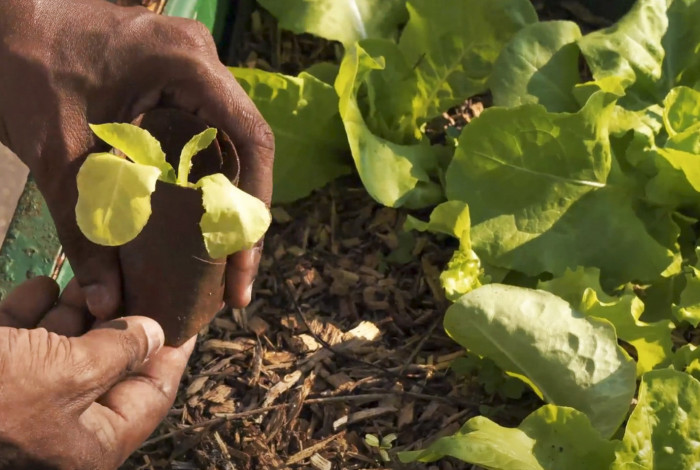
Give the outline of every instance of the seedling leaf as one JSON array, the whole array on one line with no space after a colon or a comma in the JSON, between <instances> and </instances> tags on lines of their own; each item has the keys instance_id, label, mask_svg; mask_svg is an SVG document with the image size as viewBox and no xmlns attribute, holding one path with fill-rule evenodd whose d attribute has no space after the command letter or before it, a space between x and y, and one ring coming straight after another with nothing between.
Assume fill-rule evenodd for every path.
<instances>
[{"instance_id":1,"label":"seedling leaf","mask_svg":"<svg viewBox=\"0 0 700 470\"><path fill-rule=\"evenodd\" d=\"M213 141L216 137L217 132L216 128L210 128L194 136L186 143L181 152L178 169L177 180L177 184L184 187L188 186L188 180L190 171L192 167L192 159L196 154L210 146Z\"/></svg>"},{"instance_id":2,"label":"seedling leaf","mask_svg":"<svg viewBox=\"0 0 700 470\"><path fill-rule=\"evenodd\" d=\"M166 160L166 156L157 139L144 129L128 123L109 123L105 124L89 124L92 131L102 140L114 148L119 150L135 163L152 166L161 169L160 179L166 182L175 183L175 174L173 168Z\"/></svg>"},{"instance_id":3,"label":"seedling leaf","mask_svg":"<svg viewBox=\"0 0 700 470\"><path fill-rule=\"evenodd\" d=\"M263 202L236 187L222 173L202 177L195 186L202 189L203 203L205 211L201 219L200 224L206 248L210 256L215 259L224 257L228 255L251 247L262 238L271 222L271 214Z\"/></svg>"},{"instance_id":4,"label":"seedling leaf","mask_svg":"<svg viewBox=\"0 0 700 470\"><path fill-rule=\"evenodd\" d=\"M136 237L146 224L151 214L151 206L150 199L162 170L155 167L131 162L123 158L108 153L90 154L78 172L77 185L79 194L76 209L77 224L85 236L94 243L109 246L123 245Z\"/></svg>"}]
</instances>

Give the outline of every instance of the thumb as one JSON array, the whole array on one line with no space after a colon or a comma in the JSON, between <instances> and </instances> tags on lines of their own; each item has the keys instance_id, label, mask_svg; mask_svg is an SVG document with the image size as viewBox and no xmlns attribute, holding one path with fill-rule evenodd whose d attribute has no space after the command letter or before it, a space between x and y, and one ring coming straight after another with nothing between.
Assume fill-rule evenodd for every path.
<instances>
[{"instance_id":1,"label":"thumb","mask_svg":"<svg viewBox=\"0 0 700 470\"><path fill-rule=\"evenodd\" d=\"M125 317L105 323L80 337L70 338L70 352L69 365L65 370L70 375L74 390L79 396L78 400L82 405L87 406L127 375L139 368L161 349L164 343L164 332L160 325L152 319L144 317Z\"/></svg>"}]
</instances>

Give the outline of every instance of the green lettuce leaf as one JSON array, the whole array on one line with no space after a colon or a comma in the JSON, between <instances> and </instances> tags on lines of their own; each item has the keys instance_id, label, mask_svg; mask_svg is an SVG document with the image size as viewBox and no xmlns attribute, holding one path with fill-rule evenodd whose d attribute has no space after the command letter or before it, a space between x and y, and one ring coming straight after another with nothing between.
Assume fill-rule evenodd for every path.
<instances>
[{"instance_id":1,"label":"green lettuce leaf","mask_svg":"<svg viewBox=\"0 0 700 470\"><path fill-rule=\"evenodd\" d=\"M328 85L304 72L298 78L253 69L231 68L232 73L257 106L263 116L272 128L275 136L275 156L273 176L273 203L286 203L302 198L336 178L351 171L348 144L338 112L338 98L332 86Z\"/></svg>"},{"instance_id":2,"label":"green lettuce leaf","mask_svg":"<svg viewBox=\"0 0 700 470\"><path fill-rule=\"evenodd\" d=\"M486 91L493 64L504 46L519 29L538 20L530 0L442 0L439 7L431 0L409 0L407 4L410 18L400 38L399 45L410 67L414 68L418 76L419 94L414 99L420 102L416 104L422 111L422 116L426 118L439 114L469 97Z\"/></svg>"},{"instance_id":3,"label":"green lettuce leaf","mask_svg":"<svg viewBox=\"0 0 700 470\"><path fill-rule=\"evenodd\" d=\"M571 304L572 308L590 316L607 320L614 326L618 337L633 346L637 353L637 377L648 371L668 364L673 357L671 332L675 325L669 320L662 320L652 323L647 323L639 320L645 308L642 300L632 293L626 293L619 297L613 297L606 294L599 284L599 269L578 267L575 271L567 270L561 277L538 284L538 289L542 289L559 296Z\"/></svg>"},{"instance_id":4,"label":"green lettuce leaf","mask_svg":"<svg viewBox=\"0 0 700 470\"><path fill-rule=\"evenodd\" d=\"M458 343L474 353L491 359L505 371L527 383L549 403L561 406L570 406L586 414L594 427L605 437L612 436L627 414L635 389L635 364L619 346L612 325L606 321L587 317L576 311L565 301L547 292L497 284L491 284L476 289L460 298L446 313L444 324L447 333Z\"/></svg>"},{"instance_id":5,"label":"green lettuce leaf","mask_svg":"<svg viewBox=\"0 0 700 470\"><path fill-rule=\"evenodd\" d=\"M694 87L700 78L700 59L691 45L700 43L700 32L696 26L700 13L700 2L693 0L669 1L665 0L638 0L630 11L614 25L608 28L588 34L579 40L579 45L595 79L616 76L624 79L625 86L633 99L658 103L674 86L683 85Z\"/></svg>"},{"instance_id":6,"label":"green lettuce leaf","mask_svg":"<svg viewBox=\"0 0 700 470\"><path fill-rule=\"evenodd\" d=\"M387 206L394 207L405 205L412 207L419 207L437 203L443 198L440 186L432 181L428 172L436 166L437 154L441 149L431 147L425 140L413 145L400 145L372 133L367 124L357 100L357 92L371 73L389 66L382 57L376 58L368 54L360 44L355 44L346 51L335 85L336 90L340 98L340 112L355 163L360 177L369 194L377 201Z\"/></svg>"},{"instance_id":7,"label":"green lettuce leaf","mask_svg":"<svg viewBox=\"0 0 700 470\"><path fill-rule=\"evenodd\" d=\"M575 42L582 36L576 23L565 21L552 21L532 24L518 31L501 52L493 67L493 71L488 83L493 95L494 105L508 107L531 103L543 105L550 112L578 111L579 105L573 93L574 86L580 81L578 66L579 50Z\"/></svg>"},{"instance_id":8,"label":"green lettuce leaf","mask_svg":"<svg viewBox=\"0 0 700 470\"><path fill-rule=\"evenodd\" d=\"M278 19L280 27L290 30L296 33L310 33L327 39L339 41L347 45L359 40L367 38L394 38L398 32L398 26L406 20L405 0L258 0L260 4Z\"/></svg>"},{"instance_id":9,"label":"green lettuce leaf","mask_svg":"<svg viewBox=\"0 0 700 470\"><path fill-rule=\"evenodd\" d=\"M188 180L192 165L192 158L201 151L209 147L216 137L217 131L215 128L210 128L194 136L186 143L181 152L179 160L177 179L177 184L181 186L188 186Z\"/></svg>"},{"instance_id":10,"label":"green lettuce leaf","mask_svg":"<svg viewBox=\"0 0 700 470\"><path fill-rule=\"evenodd\" d=\"M161 169L161 180L170 183L175 183L175 173L173 168L166 160L166 156L161 147L160 142L146 130L134 125L126 123L108 123L96 125L91 123L90 127L97 136L112 147L122 152L135 163L152 166Z\"/></svg>"},{"instance_id":11,"label":"green lettuce leaf","mask_svg":"<svg viewBox=\"0 0 700 470\"><path fill-rule=\"evenodd\" d=\"M644 469L652 470L679 469L695 469L700 459L700 382L686 373L668 369L648 372L643 376L638 397L638 402L628 421L623 439L616 452L616 458L611 470Z\"/></svg>"},{"instance_id":12,"label":"green lettuce leaf","mask_svg":"<svg viewBox=\"0 0 700 470\"><path fill-rule=\"evenodd\" d=\"M570 408L545 405L528 416L518 428L503 427L484 417L476 417L471 419L454 435L438 439L425 450L399 453L399 459L405 463L417 461L431 462L446 456L454 457L466 462L491 470L576 470L607 469L614 459L615 442L604 439L591 425L585 414Z\"/></svg>"},{"instance_id":13,"label":"green lettuce leaf","mask_svg":"<svg viewBox=\"0 0 700 470\"><path fill-rule=\"evenodd\" d=\"M643 195L637 188L637 182L617 169L611 154L607 127L614 104L613 96L598 91L578 113L549 113L540 105L525 105L512 109L490 108L462 131L455 155L446 173L446 190L448 199L465 201L469 205L472 224L471 239L474 250L485 263L536 275L546 272L561 276L567 267L584 266L599 267L604 277L618 283L635 279L646 280L655 279L674 262L673 250L678 229L671 219L670 212L649 208L640 200Z\"/></svg>"},{"instance_id":14,"label":"green lettuce leaf","mask_svg":"<svg viewBox=\"0 0 700 470\"><path fill-rule=\"evenodd\" d=\"M676 370L683 371L693 376L696 380L700 380L700 348L692 344L686 344L676 350L673 359L673 366Z\"/></svg>"},{"instance_id":15,"label":"green lettuce leaf","mask_svg":"<svg viewBox=\"0 0 700 470\"><path fill-rule=\"evenodd\" d=\"M211 258L216 259L221 258L236 252L250 248L263 237L271 222L271 214L263 202L236 187L222 173L202 177L195 186L201 189L205 212L200 220L200 224L206 248Z\"/></svg>"},{"instance_id":16,"label":"green lettuce leaf","mask_svg":"<svg viewBox=\"0 0 700 470\"><path fill-rule=\"evenodd\" d=\"M471 247L469 210L467 205L460 201L448 201L437 206L430 215L429 222L423 222L409 215L404 226L404 230L410 230L427 231L444 234L457 238L460 242L460 246L454 253L440 277L441 283L447 298L454 301L462 295L482 285L480 279L483 274L480 261L478 257Z\"/></svg>"},{"instance_id":17,"label":"green lettuce leaf","mask_svg":"<svg viewBox=\"0 0 700 470\"><path fill-rule=\"evenodd\" d=\"M161 170L153 166L133 163L124 158L107 153L90 154L80 168L77 177L78 199L75 211L78 226L86 237L94 243L107 246L119 246L133 240L145 226L151 214L151 194L155 191L156 183L161 175Z\"/></svg>"}]
</instances>

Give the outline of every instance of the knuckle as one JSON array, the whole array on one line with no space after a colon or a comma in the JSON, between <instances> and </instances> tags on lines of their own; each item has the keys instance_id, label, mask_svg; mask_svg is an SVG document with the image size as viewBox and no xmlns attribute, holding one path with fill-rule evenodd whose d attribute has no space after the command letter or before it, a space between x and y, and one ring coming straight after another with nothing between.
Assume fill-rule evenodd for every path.
<instances>
[{"instance_id":1,"label":"knuckle","mask_svg":"<svg viewBox=\"0 0 700 470\"><path fill-rule=\"evenodd\" d=\"M177 27L175 28L176 44L189 48L207 52L211 51L215 51L216 47L212 35L206 26L199 21L186 19L178 19L176 23Z\"/></svg>"},{"instance_id":2,"label":"knuckle","mask_svg":"<svg viewBox=\"0 0 700 470\"><path fill-rule=\"evenodd\" d=\"M264 149L274 151L275 147L275 137L273 132L269 124L261 118L253 124L252 132L252 136L257 146L258 146Z\"/></svg>"}]
</instances>

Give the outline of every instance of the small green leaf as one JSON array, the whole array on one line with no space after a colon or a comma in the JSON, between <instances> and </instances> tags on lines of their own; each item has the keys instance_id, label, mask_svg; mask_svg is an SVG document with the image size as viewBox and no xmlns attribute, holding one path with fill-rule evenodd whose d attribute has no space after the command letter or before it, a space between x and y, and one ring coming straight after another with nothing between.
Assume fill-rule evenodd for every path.
<instances>
[{"instance_id":1,"label":"small green leaf","mask_svg":"<svg viewBox=\"0 0 700 470\"><path fill-rule=\"evenodd\" d=\"M670 137L683 132L697 124L700 116L700 92L688 87L683 86L674 88L670 91L664 100L664 105L663 120L666 130Z\"/></svg>"},{"instance_id":2,"label":"small green leaf","mask_svg":"<svg viewBox=\"0 0 700 470\"><path fill-rule=\"evenodd\" d=\"M409 215L404 225L404 230L429 231L453 236L460 241L460 247L454 253L440 277L441 283L448 299L455 301L462 295L482 285L479 277L482 275L481 263L475 252L471 249L469 208L466 203L459 201L448 201L437 206L430 215L429 222L423 222Z\"/></svg>"},{"instance_id":3,"label":"small green leaf","mask_svg":"<svg viewBox=\"0 0 700 470\"><path fill-rule=\"evenodd\" d=\"M146 130L134 125L126 123L110 123L95 125L91 123L90 127L98 137L114 148L119 150L135 163L152 166L161 169L160 179L166 182L175 183L175 174L173 168L166 160L166 156L157 140Z\"/></svg>"},{"instance_id":4,"label":"small green leaf","mask_svg":"<svg viewBox=\"0 0 700 470\"><path fill-rule=\"evenodd\" d=\"M586 414L594 427L607 437L617 429L626 415L635 390L635 364L618 345L613 327L606 321L588 318L573 310L567 302L547 292L490 283L465 295L447 311L444 322L446 331L453 339L473 353L490 358L505 371L527 383L549 403L576 408Z\"/></svg>"},{"instance_id":5,"label":"small green leaf","mask_svg":"<svg viewBox=\"0 0 700 470\"><path fill-rule=\"evenodd\" d=\"M622 443L618 447L615 461L611 469L618 470L633 468L656 470L676 469L681 470L696 469L700 458L700 382L686 373L669 369L649 371L643 376L639 391L638 402L628 421Z\"/></svg>"},{"instance_id":6,"label":"small green leaf","mask_svg":"<svg viewBox=\"0 0 700 470\"><path fill-rule=\"evenodd\" d=\"M90 154L79 170L77 177L77 185L79 194L76 209L77 224L85 236L94 243L109 246L123 245L136 237L147 223L151 213L150 199L161 173L159 169L152 166L137 164L108 153Z\"/></svg>"},{"instance_id":7,"label":"small green leaf","mask_svg":"<svg viewBox=\"0 0 700 470\"><path fill-rule=\"evenodd\" d=\"M545 405L525 418L518 428L503 427L484 417L479 416L471 419L454 435L440 438L425 450L410 452L401 452L397 455L401 461L405 463L417 461L430 462L449 456L492 470L576 470L607 469L614 458L614 442L605 440L591 425L585 414L570 408Z\"/></svg>"},{"instance_id":8,"label":"small green leaf","mask_svg":"<svg viewBox=\"0 0 700 470\"><path fill-rule=\"evenodd\" d=\"M210 256L215 259L224 257L233 253L250 248L263 237L271 222L271 214L263 202L236 187L222 173L202 177L195 186L202 189L204 212L200 223L206 248Z\"/></svg>"},{"instance_id":9,"label":"small green leaf","mask_svg":"<svg viewBox=\"0 0 700 470\"><path fill-rule=\"evenodd\" d=\"M364 439L367 444L371 447L379 447L380 443L378 438L376 435L367 433L364 438Z\"/></svg>"},{"instance_id":10,"label":"small green leaf","mask_svg":"<svg viewBox=\"0 0 700 470\"><path fill-rule=\"evenodd\" d=\"M188 186L188 180L190 171L192 167L192 159L196 154L210 146L216 137L217 131L215 128L209 128L204 131L194 136L186 143L181 152L178 169L177 184L184 187Z\"/></svg>"},{"instance_id":11,"label":"small green leaf","mask_svg":"<svg viewBox=\"0 0 700 470\"><path fill-rule=\"evenodd\" d=\"M382 438L381 442L381 446L385 448L389 449L391 448L393 443L398 437L395 433L390 433Z\"/></svg>"}]
</instances>

